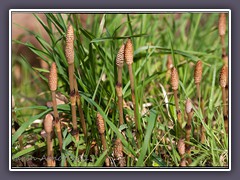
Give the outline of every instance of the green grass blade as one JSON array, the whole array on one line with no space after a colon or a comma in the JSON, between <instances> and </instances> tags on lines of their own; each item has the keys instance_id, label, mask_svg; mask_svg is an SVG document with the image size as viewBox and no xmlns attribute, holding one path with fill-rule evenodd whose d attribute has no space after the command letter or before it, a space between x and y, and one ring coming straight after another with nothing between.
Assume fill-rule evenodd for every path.
<instances>
[{"instance_id":1,"label":"green grass blade","mask_svg":"<svg viewBox=\"0 0 240 180\"><path fill-rule=\"evenodd\" d=\"M107 153L107 149L106 152L105 150L97 160L93 166L96 167L102 167L104 162L106 158Z\"/></svg>"},{"instance_id":2,"label":"green grass blade","mask_svg":"<svg viewBox=\"0 0 240 180\"><path fill-rule=\"evenodd\" d=\"M140 150L140 155L137 162L136 166L144 166L143 162L144 160L144 158L147 152L147 150L151 140L151 135L156 121L156 117L157 117L156 111L152 110L150 110L150 117L148 119L148 124L145 135L144 140L141 151Z\"/></svg>"},{"instance_id":3,"label":"green grass blade","mask_svg":"<svg viewBox=\"0 0 240 180\"><path fill-rule=\"evenodd\" d=\"M36 120L37 119L41 118L49 112L51 111L51 109L47 109L49 110L46 110L43 112L37 115L31 117L31 119L30 117L28 121L21 125L21 127L13 134L12 139L12 146L20 135L21 136L22 133L26 130L28 126L32 124L32 122Z\"/></svg>"},{"instance_id":4,"label":"green grass blade","mask_svg":"<svg viewBox=\"0 0 240 180\"><path fill-rule=\"evenodd\" d=\"M27 148L23 150L18 152L12 156L12 160L16 159L27 154L35 151L36 150L40 150L38 149L42 148L46 146L46 143L44 142L40 143L37 143L31 147L29 148Z\"/></svg>"}]
</instances>

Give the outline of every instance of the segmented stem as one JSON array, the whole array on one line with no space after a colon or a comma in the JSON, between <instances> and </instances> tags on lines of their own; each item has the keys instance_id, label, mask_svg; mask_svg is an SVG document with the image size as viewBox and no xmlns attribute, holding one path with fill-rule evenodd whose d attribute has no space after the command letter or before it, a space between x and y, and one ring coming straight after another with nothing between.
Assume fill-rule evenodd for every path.
<instances>
[{"instance_id":1,"label":"segmented stem","mask_svg":"<svg viewBox=\"0 0 240 180\"><path fill-rule=\"evenodd\" d=\"M62 151L62 147L63 141L62 137L61 126L59 118L59 115L57 109L56 94L56 92L54 91L52 91L51 94L52 95L53 109L55 121L55 126L57 133L57 137L59 141L59 145L60 151Z\"/></svg>"},{"instance_id":2,"label":"segmented stem","mask_svg":"<svg viewBox=\"0 0 240 180\"><path fill-rule=\"evenodd\" d=\"M223 35L224 36L220 36L221 40L222 52L222 57L226 56L226 52L225 43L225 36Z\"/></svg>"}]
</instances>

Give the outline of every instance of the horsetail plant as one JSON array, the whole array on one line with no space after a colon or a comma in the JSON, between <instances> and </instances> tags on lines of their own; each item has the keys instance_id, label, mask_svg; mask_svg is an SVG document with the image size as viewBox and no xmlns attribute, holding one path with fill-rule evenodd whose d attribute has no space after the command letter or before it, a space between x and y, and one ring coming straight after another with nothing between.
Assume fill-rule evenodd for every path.
<instances>
[{"instance_id":1,"label":"horsetail plant","mask_svg":"<svg viewBox=\"0 0 240 180\"><path fill-rule=\"evenodd\" d=\"M124 63L124 53L125 45L123 44L119 50L116 58L116 62L118 75L118 78L116 86L116 92L118 97L118 101L119 117L119 123L121 126L124 122L123 115L123 102L122 85L122 71Z\"/></svg>"},{"instance_id":2,"label":"horsetail plant","mask_svg":"<svg viewBox=\"0 0 240 180\"><path fill-rule=\"evenodd\" d=\"M219 18L219 26L218 24L219 34L221 39L222 53L222 57L224 64L228 66L228 57L226 51L224 38L225 38L227 24L226 23L226 14L224 13L220 13ZM228 98L228 71L227 74L227 84L225 88L226 90L226 95Z\"/></svg>"},{"instance_id":3,"label":"horsetail plant","mask_svg":"<svg viewBox=\"0 0 240 180\"><path fill-rule=\"evenodd\" d=\"M181 157L180 161L180 165L181 167L185 167L186 165L186 161L184 156L185 154L185 144L184 139L179 139L177 146L179 154L180 154L180 159Z\"/></svg>"},{"instance_id":4,"label":"horsetail plant","mask_svg":"<svg viewBox=\"0 0 240 180\"><path fill-rule=\"evenodd\" d=\"M55 166L55 162L53 156L53 146L52 142L51 135L53 128L52 129L53 125L53 117L50 113L46 115L44 121L44 129L47 134L47 139L46 137L47 141L47 166L52 167L50 166Z\"/></svg>"},{"instance_id":5,"label":"horsetail plant","mask_svg":"<svg viewBox=\"0 0 240 180\"><path fill-rule=\"evenodd\" d=\"M194 77L194 81L196 85L197 93L198 101L202 100L201 99L200 85L202 78L202 63L199 59L199 62L198 60L195 66Z\"/></svg>"},{"instance_id":6,"label":"horsetail plant","mask_svg":"<svg viewBox=\"0 0 240 180\"><path fill-rule=\"evenodd\" d=\"M114 153L115 158L118 160L119 164L120 167L124 167L126 166L126 162L125 158L123 154L123 146L121 141L118 137L115 142Z\"/></svg>"},{"instance_id":7,"label":"horsetail plant","mask_svg":"<svg viewBox=\"0 0 240 180\"><path fill-rule=\"evenodd\" d=\"M223 111L224 125L226 133L228 134L228 119L227 108L226 93L226 88L225 90L227 83L227 74L228 70L226 69L229 68L225 65L224 64L220 72L220 79L219 77L220 84L222 91L222 97L223 107Z\"/></svg>"},{"instance_id":8,"label":"horsetail plant","mask_svg":"<svg viewBox=\"0 0 240 180\"><path fill-rule=\"evenodd\" d=\"M130 38L129 37L125 45L124 55L127 66L128 64L128 69L129 73L130 81L131 90L132 100L134 111L134 117L136 129L137 134L138 134L140 130L139 126L140 127L138 123L138 115L136 105L135 92L134 83L134 79L132 67L133 61L133 46L132 42Z\"/></svg>"},{"instance_id":9,"label":"horsetail plant","mask_svg":"<svg viewBox=\"0 0 240 180\"><path fill-rule=\"evenodd\" d=\"M105 129L104 120L100 113L98 111L97 116L96 122L97 126L100 136L103 147L103 150L106 151L107 149L107 144L105 134ZM110 162L108 157L106 157L105 163L108 168L110 166Z\"/></svg>"},{"instance_id":10,"label":"horsetail plant","mask_svg":"<svg viewBox=\"0 0 240 180\"><path fill-rule=\"evenodd\" d=\"M228 101L229 88L227 87L229 87L229 83L228 72L228 56L226 56L222 59L225 61L225 64L227 67L226 71L227 69L227 74L226 72L227 76L227 83L225 88L226 90L226 97L227 101L226 99L227 103ZM227 106L228 106L228 105L227 104Z\"/></svg>"},{"instance_id":11,"label":"horsetail plant","mask_svg":"<svg viewBox=\"0 0 240 180\"><path fill-rule=\"evenodd\" d=\"M61 125L58 112L57 109L56 95L57 85L57 69L56 64L57 63L53 62L50 69L49 80L49 87L51 92L53 107L54 118L55 126L57 134L57 138L58 138L59 142L60 152L62 149L62 145L63 141L62 138Z\"/></svg>"},{"instance_id":12,"label":"horsetail plant","mask_svg":"<svg viewBox=\"0 0 240 180\"><path fill-rule=\"evenodd\" d=\"M174 92L174 97L176 109L177 114L177 118L180 125L181 125L182 121L181 120L181 113L179 105L178 94L179 78L177 70L174 66L171 70L171 85Z\"/></svg>"},{"instance_id":13,"label":"horsetail plant","mask_svg":"<svg viewBox=\"0 0 240 180\"><path fill-rule=\"evenodd\" d=\"M222 57L225 57L226 55L225 41L224 40L226 32L226 14L224 13L220 13L219 18L219 25L218 23L219 34L221 39L222 53Z\"/></svg>"},{"instance_id":14,"label":"horsetail plant","mask_svg":"<svg viewBox=\"0 0 240 180\"><path fill-rule=\"evenodd\" d=\"M206 121L204 115L205 117L204 106L204 101L202 97L201 98L201 93L200 86L202 78L202 61L200 60L198 60L195 66L194 75L194 81L196 86L197 92L197 96L199 104L200 102L200 106L203 116L203 122L206 123ZM201 138L201 143L204 143L206 138L205 134L205 130L203 124L201 124L201 135L200 140Z\"/></svg>"},{"instance_id":15,"label":"horsetail plant","mask_svg":"<svg viewBox=\"0 0 240 180\"><path fill-rule=\"evenodd\" d=\"M192 127L191 122L192 124L193 111L192 107L192 103L190 99L187 99L186 102L185 106L185 110L187 114L187 118L186 133L186 143L187 141L186 148L186 154L188 154L188 158L187 159L189 165L191 162L191 160L189 156L190 156L191 148L190 144L189 146L190 140Z\"/></svg>"},{"instance_id":16,"label":"horsetail plant","mask_svg":"<svg viewBox=\"0 0 240 180\"><path fill-rule=\"evenodd\" d=\"M70 85L70 95L71 109L72 117L73 129L72 133L77 141L79 140L79 136L78 138L79 133L77 127L76 108L76 95L74 85L74 30L72 25L69 25L67 30L66 39L66 43L65 52L66 58L68 62L69 83Z\"/></svg>"},{"instance_id":17,"label":"horsetail plant","mask_svg":"<svg viewBox=\"0 0 240 180\"><path fill-rule=\"evenodd\" d=\"M76 100L78 108L80 119L81 125L83 129L84 136L87 137L87 131L86 122L85 120L83 111L81 101L81 97L78 90L77 82L75 76L74 79L74 88L76 95Z\"/></svg>"},{"instance_id":18,"label":"horsetail plant","mask_svg":"<svg viewBox=\"0 0 240 180\"><path fill-rule=\"evenodd\" d=\"M173 56L169 55L167 57L167 69L166 80L168 81L171 75L171 69L174 67L172 57Z\"/></svg>"}]
</instances>

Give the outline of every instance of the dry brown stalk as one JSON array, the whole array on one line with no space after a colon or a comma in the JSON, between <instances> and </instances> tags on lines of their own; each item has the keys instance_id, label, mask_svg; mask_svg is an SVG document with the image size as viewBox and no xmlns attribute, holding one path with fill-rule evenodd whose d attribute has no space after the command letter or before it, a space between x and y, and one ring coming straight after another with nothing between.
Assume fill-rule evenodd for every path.
<instances>
[{"instance_id":1,"label":"dry brown stalk","mask_svg":"<svg viewBox=\"0 0 240 180\"><path fill-rule=\"evenodd\" d=\"M49 87L51 91L52 100L53 106L55 125L56 130L57 134L57 135L59 142L60 152L62 149L62 144L63 142L62 137L61 126L59 118L59 115L57 109L56 93L57 87L57 69L56 64L57 63L53 62L50 69L49 80Z\"/></svg>"},{"instance_id":2,"label":"dry brown stalk","mask_svg":"<svg viewBox=\"0 0 240 180\"><path fill-rule=\"evenodd\" d=\"M79 138L79 133L77 127L76 108L76 95L74 87L74 30L72 25L69 25L67 30L66 39L66 43L65 52L66 58L68 62L69 81L70 87L70 97L71 105L72 119L73 129L72 133L74 136L77 142L78 142Z\"/></svg>"},{"instance_id":3,"label":"dry brown stalk","mask_svg":"<svg viewBox=\"0 0 240 180\"><path fill-rule=\"evenodd\" d=\"M107 144L105 134L105 129L104 120L100 113L98 111L97 116L97 120L96 122L97 126L101 139L101 141L103 146L103 150L106 151L107 149ZM108 168L110 166L110 162L108 157L106 157L105 163Z\"/></svg>"},{"instance_id":4,"label":"dry brown stalk","mask_svg":"<svg viewBox=\"0 0 240 180\"><path fill-rule=\"evenodd\" d=\"M187 99L186 102L185 106L185 110L187 114L188 120L187 118L186 133L186 142L189 144L186 144L186 152L188 155L189 156L190 156L191 148L190 144L189 146L190 141L192 126L191 126L193 114L192 105L192 103L190 99ZM187 160L189 164L192 162L190 158L188 156Z\"/></svg>"},{"instance_id":5,"label":"dry brown stalk","mask_svg":"<svg viewBox=\"0 0 240 180\"><path fill-rule=\"evenodd\" d=\"M227 83L227 79L228 67L225 65L224 65L221 70L220 73L220 85L222 89L222 95L223 107L223 111L224 125L226 133L228 134L228 119L227 108L226 93L226 88L225 90Z\"/></svg>"},{"instance_id":6,"label":"dry brown stalk","mask_svg":"<svg viewBox=\"0 0 240 180\"><path fill-rule=\"evenodd\" d=\"M118 74L118 80L116 86L116 90L118 98L118 102L119 116L119 122L121 126L124 122L123 113L123 102L122 85L122 70L124 63L124 55L125 45L123 44L119 50L117 55L116 62Z\"/></svg>"},{"instance_id":7,"label":"dry brown stalk","mask_svg":"<svg viewBox=\"0 0 240 180\"><path fill-rule=\"evenodd\" d=\"M177 70L174 66L171 70L171 85L174 92L174 97L176 109L177 115L178 118L177 118L180 125L182 125L181 114L180 108L179 105L178 94L179 78Z\"/></svg>"},{"instance_id":8,"label":"dry brown stalk","mask_svg":"<svg viewBox=\"0 0 240 180\"><path fill-rule=\"evenodd\" d=\"M184 139L179 139L177 147L178 147L178 151L180 155L181 159L180 164L181 167L185 167L186 165L186 161L184 156L185 154L185 144Z\"/></svg>"},{"instance_id":9,"label":"dry brown stalk","mask_svg":"<svg viewBox=\"0 0 240 180\"><path fill-rule=\"evenodd\" d=\"M53 146L51 137L51 133L53 128L53 118L51 114L47 114L45 117L44 122L44 128L47 134L47 164L49 167L54 166L55 162L54 163L53 152Z\"/></svg>"},{"instance_id":10,"label":"dry brown stalk","mask_svg":"<svg viewBox=\"0 0 240 180\"><path fill-rule=\"evenodd\" d=\"M138 119L138 115L136 107L135 91L134 84L134 79L132 67L133 61L133 55L134 49L133 51L133 46L132 42L130 38L128 38L127 42L126 42L124 54L125 59L126 63L128 66L130 80L131 90L132 99L134 111L134 117L137 134L139 132L140 128L139 129Z\"/></svg>"},{"instance_id":11,"label":"dry brown stalk","mask_svg":"<svg viewBox=\"0 0 240 180\"><path fill-rule=\"evenodd\" d=\"M120 167L124 167L126 166L126 162L125 158L123 154L123 146L121 140L118 138L117 140L116 138L114 152L114 156L115 156L119 163Z\"/></svg>"},{"instance_id":12,"label":"dry brown stalk","mask_svg":"<svg viewBox=\"0 0 240 180\"><path fill-rule=\"evenodd\" d=\"M74 79L74 87L76 95L76 100L79 112L80 119L81 125L83 129L84 136L87 137L87 131L86 122L85 120L83 111L81 103L81 97L78 90L77 82L75 76Z\"/></svg>"}]
</instances>

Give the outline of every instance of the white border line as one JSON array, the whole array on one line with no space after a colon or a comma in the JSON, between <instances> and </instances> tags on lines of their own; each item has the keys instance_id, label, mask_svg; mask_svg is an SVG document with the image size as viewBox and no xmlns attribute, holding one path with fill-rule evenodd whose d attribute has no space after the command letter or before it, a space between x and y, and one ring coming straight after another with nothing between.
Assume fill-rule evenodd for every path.
<instances>
[{"instance_id":1,"label":"white border line","mask_svg":"<svg viewBox=\"0 0 240 180\"><path fill-rule=\"evenodd\" d=\"M113 12L117 13L120 12L135 12L139 13L144 12L142 13L151 12L160 13L171 12L175 12L173 13L180 12L217 12L221 12L225 11L228 12L232 10L228 9L11 9L8 11L25 12L63 12L80 12L78 13L87 12L93 13L96 12L108 12L106 13Z\"/></svg>"},{"instance_id":2,"label":"white border line","mask_svg":"<svg viewBox=\"0 0 240 180\"><path fill-rule=\"evenodd\" d=\"M133 12L140 13L163 13L192 12L196 13L201 12L229 12L229 34L228 32L229 38L228 40L229 44L229 70L231 70L231 9L10 9L9 12L9 89L11 93L9 93L9 171L231 171L231 73L229 73L229 149L229 161L228 159L229 165L229 169L220 169L222 168L217 169L217 167L212 167L208 169L194 168L189 168L185 169L177 168L179 169L168 167L170 168L152 168L150 169L146 168L142 169L134 168L124 169L118 168L114 169L102 168L97 169L95 168L91 169L87 169L81 168L82 169L66 168L57 168L49 169L38 167L38 169L33 168L31 169L25 169L23 168L19 169L11 167L11 137L12 137L11 132L11 121L10 117L12 116L11 111L11 105L12 91L11 86L12 78L11 74L12 70L11 64L12 56L11 52L12 42L11 35L12 21L11 17L12 13L19 12L30 12L28 13L35 12L41 13L52 12L73 12L84 13L86 12L91 13L96 13L94 12L101 13L129 13Z\"/></svg>"},{"instance_id":3,"label":"white border line","mask_svg":"<svg viewBox=\"0 0 240 180\"><path fill-rule=\"evenodd\" d=\"M11 67L12 62L12 58L11 47L12 43L11 32L12 23L11 14L11 9L9 12L9 170L12 171L11 166L12 161L11 160L12 155L11 154L11 147L12 149L11 140L12 136L11 133L12 119L11 121L12 113L12 106L11 108L12 104L11 100L12 98L12 76L11 78L12 70L12 65Z\"/></svg>"},{"instance_id":4,"label":"white border line","mask_svg":"<svg viewBox=\"0 0 240 180\"><path fill-rule=\"evenodd\" d=\"M191 169L189 168L183 169L179 168L174 169L173 167L171 170L171 167L163 169L159 168L145 169L144 168L140 169L121 169L122 168L110 169L104 168L98 169L92 168L94 169L88 169L80 168L82 169L72 168L55 168L57 167L50 169L46 169L43 167L39 167L38 169L34 168L30 169L26 169L22 168L23 169L10 169L10 171L27 171L31 172L36 171L76 171L82 171L86 172L93 171L106 171L110 172L115 171L125 171L125 172L129 171L142 172L146 171L147 172L152 171L156 172L161 171L172 171L176 172L183 171L183 172L190 171L196 171L194 172L200 171L202 172L217 171L221 172L226 171L231 171L228 169L200 169L202 168L196 169L198 168L194 169L195 168Z\"/></svg>"}]
</instances>

